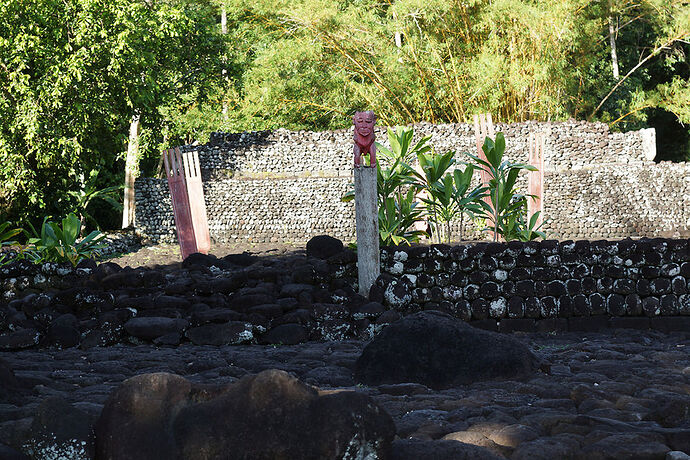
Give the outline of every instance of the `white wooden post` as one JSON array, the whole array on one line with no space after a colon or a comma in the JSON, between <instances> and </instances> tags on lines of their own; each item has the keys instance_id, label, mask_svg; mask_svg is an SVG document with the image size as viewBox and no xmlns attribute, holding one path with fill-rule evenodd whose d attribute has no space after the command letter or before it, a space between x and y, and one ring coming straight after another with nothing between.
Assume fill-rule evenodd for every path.
<instances>
[{"instance_id":1,"label":"white wooden post","mask_svg":"<svg viewBox=\"0 0 690 460\"><path fill-rule=\"evenodd\" d=\"M359 293L364 296L368 296L371 287L380 274L380 260L377 192L377 168L360 166L354 168L357 248Z\"/></svg>"},{"instance_id":2,"label":"white wooden post","mask_svg":"<svg viewBox=\"0 0 690 460\"><path fill-rule=\"evenodd\" d=\"M138 174L138 157L139 145L140 123L140 115L134 114L130 124L130 130L127 155L125 165L125 181L122 228L126 228L134 224L135 218L135 189L134 191L135 180Z\"/></svg>"}]
</instances>

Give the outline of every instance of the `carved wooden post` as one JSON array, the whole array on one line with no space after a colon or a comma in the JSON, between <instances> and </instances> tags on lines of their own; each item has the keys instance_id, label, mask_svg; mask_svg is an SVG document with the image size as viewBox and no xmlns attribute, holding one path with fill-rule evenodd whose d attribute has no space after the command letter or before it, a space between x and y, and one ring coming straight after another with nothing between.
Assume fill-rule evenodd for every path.
<instances>
[{"instance_id":1,"label":"carved wooden post","mask_svg":"<svg viewBox=\"0 0 690 460\"><path fill-rule=\"evenodd\" d=\"M196 240L195 238L190 205L187 190L183 161L179 148L163 151L163 157L168 183L170 189L176 229L182 257L183 260L191 254L197 252Z\"/></svg>"},{"instance_id":2,"label":"carved wooden post","mask_svg":"<svg viewBox=\"0 0 690 460\"><path fill-rule=\"evenodd\" d=\"M358 167L354 169L355 189L355 201L358 269L359 293L367 297L371 287L380 274L380 259L377 192L377 172L375 167Z\"/></svg>"},{"instance_id":3,"label":"carved wooden post","mask_svg":"<svg viewBox=\"0 0 690 460\"><path fill-rule=\"evenodd\" d=\"M354 126L354 167L356 223L358 270L359 293L367 297L371 287L380 274L380 259L378 213L376 154L374 128L376 117L372 111L356 112L353 118ZM364 154L370 154L370 160L368 165L363 165L361 159Z\"/></svg>"},{"instance_id":4,"label":"carved wooden post","mask_svg":"<svg viewBox=\"0 0 690 460\"><path fill-rule=\"evenodd\" d=\"M540 213L535 226L536 229L543 221L543 194L544 172L544 162L543 157L545 141L545 137L543 133L530 133L529 138L529 164L536 167L538 171L533 171L529 172L528 181L528 194L537 196L534 198L528 198L528 222L535 213L539 211Z\"/></svg>"}]
</instances>

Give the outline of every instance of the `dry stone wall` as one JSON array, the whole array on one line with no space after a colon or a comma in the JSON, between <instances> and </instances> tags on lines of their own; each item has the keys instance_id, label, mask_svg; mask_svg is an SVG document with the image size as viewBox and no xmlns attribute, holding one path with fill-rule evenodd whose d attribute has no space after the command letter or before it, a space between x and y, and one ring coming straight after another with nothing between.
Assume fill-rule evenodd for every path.
<instances>
[{"instance_id":1,"label":"dry stone wall","mask_svg":"<svg viewBox=\"0 0 690 460\"><path fill-rule=\"evenodd\" d=\"M354 204L339 202L352 183L352 131L348 130L321 132L279 130L233 134L213 133L208 144L184 147L198 152L202 169L211 236L215 242L304 242L314 235L326 233L346 241L354 240ZM514 161L526 161L528 152L527 140L530 132L546 133L545 158L545 229L551 237L561 239L576 238L591 239L649 236L690 237L690 164L653 163L656 154L654 129L623 133L610 133L606 124L569 121L556 123L532 122L496 125L496 130L504 132L507 143L507 157ZM175 234L172 210L166 180L140 177L136 184L136 224L139 232L155 241L175 241ZM476 152L473 128L467 124L436 125L423 123L415 125L415 141L424 136L431 136L431 143L438 152L454 150L459 161L465 161L464 152ZM387 144L385 129L380 127L376 131L377 141ZM473 223L465 233L465 237L476 235L477 228ZM526 190L526 172L517 183ZM453 227L455 236L460 235L457 222Z\"/></svg>"},{"instance_id":2,"label":"dry stone wall","mask_svg":"<svg viewBox=\"0 0 690 460\"><path fill-rule=\"evenodd\" d=\"M690 240L646 239L561 241L552 240L528 242L462 244L455 246L439 245L411 247L391 247L382 249L382 273L370 294L370 299L407 314L422 310L442 310L466 321L484 322L483 326L506 331L563 330L595 330L609 327L650 328L682 330L690 325Z\"/></svg>"}]
</instances>

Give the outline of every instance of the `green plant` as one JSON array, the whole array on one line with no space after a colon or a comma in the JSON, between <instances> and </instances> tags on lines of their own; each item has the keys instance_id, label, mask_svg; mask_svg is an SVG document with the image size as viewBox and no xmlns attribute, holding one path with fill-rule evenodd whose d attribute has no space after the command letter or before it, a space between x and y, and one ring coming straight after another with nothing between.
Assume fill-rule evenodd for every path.
<instances>
[{"instance_id":1,"label":"green plant","mask_svg":"<svg viewBox=\"0 0 690 460\"><path fill-rule=\"evenodd\" d=\"M545 238L546 236L545 232L537 230L542 225L536 225L540 212L539 210L530 218L528 223L525 219L527 214L525 209L524 212L511 216L506 225L504 237L506 241L514 240L527 241L531 241L540 238Z\"/></svg>"},{"instance_id":2,"label":"green plant","mask_svg":"<svg viewBox=\"0 0 690 460\"><path fill-rule=\"evenodd\" d=\"M546 236L534 228L537 219L533 216L527 224L526 220L527 208L527 199L535 196L519 194L515 187L519 172L524 170L533 171L537 170L534 166L522 163L514 163L503 159L505 148L505 139L503 133L498 132L495 141L486 136L482 149L486 157L486 161L468 153L466 154L482 169L488 171L491 177L488 186L488 202L484 200L479 201L481 208L480 214L487 219L489 229L494 235L494 241L498 241L499 234L507 241L514 239L532 239Z\"/></svg>"},{"instance_id":3,"label":"green plant","mask_svg":"<svg viewBox=\"0 0 690 460\"><path fill-rule=\"evenodd\" d=\"M388 128L388 137L391 148L389 149L381 144L376 142L379 161L377 165L377 179L378 213L380 244L385 245L409 244L419 241L420 237L424 236L425 232L414 229L415 222L421 221L423 212L421 207L415 200L415 190L411 186L414 170L407 164L419 154L427 153L430 149L427 143L431 136L425 137L412 146L412 140L414 132L412 128L402 127L396 127L395 130ZM341 198L342 202L354 200L354 187Z\"/></svg>"},{"instance_id":4,"label":"green plant","mask_svg":"<svg viewBox=\"0 0 690 460\"><path fill-rule=\"evenodd\" d=\"M61 221L61 226L44 218L40 234L30 225L33 235L29 235L29 246L25 252L28 258L36 263L45 262L69 262L75 267L80 260L94 257L97 251L105 246L98 242L104 237L99 231L93 231L84 238L78 241L81 232L82 222L75 214L71 213Z\"/></svg>"},{"instance_id":5,"label":"green plant","mask_svg":"<svg viewBox=\"0 0 690 460\"><path fill-rule=\"evenodd\" d=\"M462 218L465 213L472 215L477 212L481 212L478 202L485 192L487 188L475 187L469 194L468 191L475 168L468 164L464 170L455 169L452 173L446 171L457 162L454 158L455 152L450 151L443 154L437 154L433 152L419 154L417 158L423 173L412 171L415 177L412 183L418 190L426 193L421 195L420 200L426 205L426 212L431 222L434 226L434 233L439 243L443 240L441 234L445 233L445 240L450 243L451 235L450 222L460 216L462 229Z\"/></svg>"},{"instance_id":6,"label":"green plant","mask_svg":"<svg viewBox=\"0 0 690 460\"><path fill-rule=\"evenodd\" d=\"M23 232L21 229L10 229L11 223L9 222L0 223L0 248L13 245L17 243L13 238ZM0 252L0 266L4 265L13 259L9 255L4 252Z\"/></svg>"},{"instance_id":7,"label":"green plant","mask_svg":"<svg viewBox=\"0 0 690 460\"><path fill-rule=\"evenodd\" d=\"M22 233L22 229L9 229L12 223L8 222L0 223L0 247L9 246L17 243L13 238L18 235Z\"/></svg>"},{"instance_id":8,"label":"green plant","mask_svg":"<svg viewBox=\"0 0 690 460\"><path fill-rule=\"evenodd\" d=\"M122 211L123 205L116 200L119 196L119 191L123 189L123 185L115 186L111 186L99 189L97 188L98 170L92 170L89 175L89 179L84 183L82 183L79 191L68 191L67 193L76 200L78 216L81 221L85 223L88 221L98 230L102 229L96 220L88 211L89 206L92 204L93 200L99 199L104 201L109 204L112 208L118 211Z\"/></svg>"},{"instance_id":9,"label":"green plant","mask_svg":"<svg viewBox=\"0 0 690 460\"><path fill-rule=\"evenodd\" d=\"M400 193L393 196L385 198L383 205L379 205L378 215L380 243L383 245L396 245L405 244L409 245L413 242L417 242L423 236L427 234L423 231L414 229L414 223L421 220L423 211L419 208L419 203L415 201L415 190L411 188L404 194Z\"/></svg>"}]
</instances>

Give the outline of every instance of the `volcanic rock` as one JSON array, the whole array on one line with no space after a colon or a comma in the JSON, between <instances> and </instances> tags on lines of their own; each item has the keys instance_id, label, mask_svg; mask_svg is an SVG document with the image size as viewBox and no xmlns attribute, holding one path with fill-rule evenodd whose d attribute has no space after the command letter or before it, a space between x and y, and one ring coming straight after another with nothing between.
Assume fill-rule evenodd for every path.
<instances>
[{"instance_id":1,"label":"volcanic rock","mask_svg":"<svg viewBox=\"0 0 690 460\"><path fill-rule=\"evenodd\" d=\"M514 379L528 377L538 366L539 360L524 344L509 336L477 329L447 314L436 311L425 311L405 317L382 331L363 351L356 364L355 377L357 381L371 385L411 382L420 383L433 388L443 388L491 379Z\"/></svg>"},{"instance_id":2,"label":"volcanic rock","mask_svg":"<svg viewBox=\"0 0 690 460\"><path fill-rule=\"evenodd\" d=\"M108 399L96 427L96 457L114 459L135 458L139 459L180 458L191 460L231 458L272 459L279 460L304 459L385 458L396 430L391 418L366 395L354 392L322 392L301 382L283 371L269 370L252 376L244 377L236 383L225 387L206 387L194 384L179 376L164 373L139 375L124 382Z\"/></svg>"},{"instance_id":3,"label":"volcanic rock","mask_svg":"<svg viewBox=\"0 0 690 460\"><path fill-rule=\"evenodd\" d=\"M343 251L343 245L342 241L327 235L319 235L310 239L306 246L307 256L323 259L327 259Z\"/></svg>"}]
</instances>

